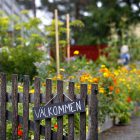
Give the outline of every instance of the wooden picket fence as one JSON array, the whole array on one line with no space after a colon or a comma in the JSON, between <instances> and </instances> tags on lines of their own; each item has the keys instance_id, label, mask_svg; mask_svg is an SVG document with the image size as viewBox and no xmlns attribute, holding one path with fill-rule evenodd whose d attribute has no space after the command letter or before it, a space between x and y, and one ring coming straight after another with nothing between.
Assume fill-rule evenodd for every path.
<instances>
[{"instance_id":1,"label":"wooden picket fence","mask_svg":"<svg viewBox=\"0 0 140 140\"><path fill-rule=\"evenodd\" d=\"M46 103L51 100L53 96L52 91L52 80L50 79L46 79L46 93L44 94L40 94L40 84L41 86L40 78L36 77L34 81L34 87L35 93L30 95L29 91L29 87L30 83L29 80L29 76L27 75L24 76L23 89L23 95L22 93L18 93L18 75L14 74L12 76L12 84L11 89L12 89L11 93L7 93L7 85L6 74L4 73L0 73L0 140L5 140L7 139L6 132L6 122L7 120L11 121L12 125L12 140L17 140L18 138L18 125L21 124L23 128L23 134L22 139L24 140L28 140L29 129L30 130L34 132L34 140L40 140L40 135L44 135L45 136L45 140L74 140L75 138L74 114L68 115L68 132L64 137L63 128L63 116L61 116L57 117L57 123L58 127L57 132L53 132L51 129L51 118L49 118L45 119L45 126L41 126L40 121L37 121L29 120L29 103L32 103L36 107L40 106L42 103ZM79 95L75 94L75 83L73 82L69 82L68 88L68 92L67 96L73 100L76 99L83 99L89 110L89 116L90 120L89 125L89 129L88 138L86 135L86 112L84 112L80 113L79 124L80 125L79 140L98 140L98 117L97 119L98 112L97 107L98 103L97 96L98 88L96 84L92 84L91 89L91 93L89 96L87 93L87 85L85 84L81 84L80 87L80 93ZM60 95L56 98L57 102L64 102L68 99L63 95L64 88L63 90L64 83L65 82L61 80L57 80L57 94L59 94ZM23 105L23 116L18 115L18 103L22 103ZM12 110L10 111L7 110L7 105L8 101L12 103ZM49 103L49 104L53 104L53 101Z\"/></svg>"}]
</instances>

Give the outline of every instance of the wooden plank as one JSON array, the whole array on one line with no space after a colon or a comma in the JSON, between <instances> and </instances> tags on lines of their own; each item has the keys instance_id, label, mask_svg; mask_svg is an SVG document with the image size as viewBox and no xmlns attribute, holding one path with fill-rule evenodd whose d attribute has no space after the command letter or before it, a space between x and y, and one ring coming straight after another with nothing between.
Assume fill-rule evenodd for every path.
<instances>
[{"instance_id":1,"label":"wooden plank","mask_svg":"<svg viewBox=\"0 0 140 140\"><path fill-rule=\"evenodd\" d=\"M50 79L46 79L46 103L50 101L51 100L52 90L52 80ZM45 120L46 125L45 128L45 140L51 140L51 118L50 120L49 118ZM50 103L52 102L48 103L48 104L52 104Z\"/></svg>"},{"instance_id":2,"label":"wooden plank","mask_svg":"<svg viewBox=\"0 0 140 140\"><path fill-rule=\"evenodd\" d=\"M80 140L86 140L86 112L82 112L81 114L80 112ZM80 95L81 99L82 99L86 102L87 89L87 85L85 84L81 84L80 87Z\"/></svg>"},{"instance_id":3,"label":"wooden plank","mask_svg":"<svg viewBox=\"0 0 140 140\"><path fill-rule=\"evenodd\" d=\"M58 118L57 116L57 123L58 127L57 134L57 140L62 140L63 138L63 116L59 116ZM57 98L57 102L58 102L62 103L63 101L63 81L59 80L57 82L57 94L58 94L56 98Z\"/></svg>"},{"instance_id":4,"label":"wooden plank","mask_svg":"<svg viewBox=\"0 0 140 140\"><path fill-rule=\"evenodd\" d=\"M24 76L24 80L23 93L23 139L26 140L28 139L29 125L28 121L29 119L29 76L25 75L27 76Z\"/></svg>"},{"instance_id":5,"label":"wooden plank","mask_svg":"<svg viewBox=\"0 0 140 140\"><path fill-rule=\"evenodd\" d=\"M97 97L98 89L98 85L96 84L92 84L91 90L91 94L89 106L89 129L88 140L98 140L98 101Z\"/></svg>"},{"instance_id":6,"label":"wooden plank","mask_svg":"<svg viewBox=\"0 0 140 140\"><path fill-rule=\"evenodd\" d=\"M1 73L0 78L0 140L6 140L6 75L3 73Z\"/></svg>"},{"instance_id":7,"label":"wooden plank","mask_svg":"<svg viewBox=\"0 0 140 140\"><path fill-rule=\"evenodd\" d=\"M35 92L34 95L34 105L35 107L39 107L40 105L40 79L36 77L34 83ZM40 121L38 120L36 121L34 121L34 139L36 140L40 140Z\"/></svg>"},{"instance_id":8,"label":"wooden plank","mask_svg":"<svg viewBox=\"0 0 140 140\"><path fill-rule=\"evenodd\" d=\"M18 75L17 74L13 74L12 77L12 140L17 140L18 137L17 133L18 129L18 103L17 101L18 97L18 93L17 95L18 91Z\"/></svg>"},{"instance_id":9,"label":"wooden plank","mask_svg":"<svg viewBox=\"0 0 140 140\"><path fill-rule=\"evenodd\" d=\"M74 115L72 114L73 115L68 115L68 140L74 140ZM74 100L74 82L69 82L69 95L70 99Z\"/></svg>"},{"instance_id":10,"label":"wooden plank","mask_svg":"<svg viewBox=\"0 0 140 140\"><path fill-rule=\"evenodd\" d=\"M46 103L46 94L42 93L44 94L40 94L40 102L42 103ZM12 99L11 94L12 93L7 93L6 96L6 100L7 102L11 102L12 101L11 97ZM18 102L21 103L23 102L23 94L22 93L18 93ZM29 103L34 103L34 94L29 94ZM89 97L88 96L90 95L87 95L85 104L87 105L88 103L88 101L87 101ZM78 94L76 95L75 96L76 99L80 99L80 95ZM67 99L64 95L64 101L67 101ZM53 99L54 94L50 95L52 96ZM68 94L65 95L70 96Z\"/></svg>"}]
</instances>

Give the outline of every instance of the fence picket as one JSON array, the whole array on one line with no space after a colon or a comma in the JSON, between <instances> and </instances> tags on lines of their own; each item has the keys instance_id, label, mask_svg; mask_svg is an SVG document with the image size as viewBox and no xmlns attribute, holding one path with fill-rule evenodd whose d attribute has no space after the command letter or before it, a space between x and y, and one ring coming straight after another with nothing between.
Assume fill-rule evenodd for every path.
<instances>
[{"instance_id":1,"label":"fence picket","mask_svg":"<svg viewBox=\"0 0 140 140\"><path fill-rule=\"evenodd\" d=\"M6 140L6 75L3 73L1 73L0 82L1 82L0 85L0 131L1 129L0 136L0 140Z\"/></svg>"},{"instance_id":2,"label":"fence picket","mask_svg":"<svg viewBox=\"0 0 140 140\"><path fill-rule=\"evenodd\" d=\"M18 93L18 75L14 74L12 76L12 93L7 93L6 90L6 76L4 73L0 73L0 140L6 140L6 120L8 120L12 121L12 140L17 140L18 138L18 124L22 124L23 122L23 135L22 139L27 140L25 139L29 139L28 135L29 131L30 130L34 131L34 139L36 140L40 140L40 135L44 135L45 136L45 140L74 140L74 114L69 114L68 117L68 134L67 132L68 137L63 135L63 116L61 116L57 117L57 122L58 128L57 132L53 132L53 130L51 130L51 118L46 118L45 121L45 127L41 125L39 120L37 121L33 121L29 120L29 103L34 103L34 107L39 107L41 103L45 103L49 102L49 104L56 103L61 103L68 100L68 97L73 100L77 98L78 99L83 99L85 103L85 105L88 105L89 111L90 120L89 123L89 129L88 140L98 140L98 98L97 100L98 85L96 84L92 84L90 97L87 94L87 84L81 84L80 89L80 95L75 95L74 93L75 91L74 82L69 82L68 89L68 95L64 96L63 91L63 84L64 84L62 80L57 80L57 95L50 103L49 101L54 97L52 94L52 80L50 79L46 79L46 94L40 94L40 78L35 78L34 85L35 93L33 94L29 94L29 77L28 75L24 76L24 80L23 93ZM79 140L86 140L86 112L82 112L81 114L80 112L80 135ZM22 103L23 105L23 116L19 116L18 113L18 103ZM6 103L12 102L12 111L10 111L6 110ZM87 98L89 98L89 102L88 104Z\"/></svg>"},{"instance_id":3,"label":"fence picket","mask_svg":"<svg viewBox=\"0 0 140 140\"><path fill-rule=\"evenodd\" d=\"M28 123L29 117L29 76L25 75L27 76L24 76L24 80L23 93L23 139L26 140L28 139L29 125L29 121Z\"/></svg>"},{"instance_id":4,"label":"fence picket","mask_svg":"<svg viewBox=\"0 0 140 140\"><path fill-rule=\"evenodd\" d=\"M46 79L46 103L50 101L51 100L52 90L52 80L50 79ZM47 119L45 119L45 124L46 122L45 129L45 140L51 140L51 119L49 118Z\"/></svg>"},{"instance_id":5,"label":"fence picket","mask_svg":"<svg viewBox=\"0 0 140 140\"><path fill-rule=\"evenodd\" d=\"M81 114L80 112L80 140L86 140L86 112L82 112ZM85 84L81 84L80 89L80 98L84 100L86 102L87 89L87 85Z\"/></svg>"},{"instance_id":6,"label":"fence picket","mask_svg":"<svg viewBox=\"0 0 140 140\"><path fill-rule=\"evenodd\" d=\"M92 84L91 91L90 101L89 106L89 112L90 116L89 121L89 133L88 140L98 140L98 98L97 100L98 85L96 84Z\"/></svg>"},{"instance_id":7,"label":"fence picket","mask_svg":"<svg viewBox=\"0 0 140 140\"><path fill-rule=\"evenodd\" d=\"M40 79L36 77L34 83L35 92L34 95L34 107L39 107L40 103ZM34 121L34 139L36 140L40 140L40 121L38 120L36 121Z\"/></svg>"},{"instance_id":8,"label":"fence picket","mask_svg":"<svg viewBox=\"0 0 140 140\"><path fill-rule=\"evenodd\" d=\"M57 132L57 140L63 140L63 116L60 116L58 117L57 118L58 129ZM57 102L58 102L62 103L64 99L63 94L63 81L59 80L57 82L57 95L58 93L57 98Z\"/></svg>"},{"instance_id":9,"label":"fence picket","mask_svg":"<svg viewBox=\"0 0 140 140\"><path fill-rule=\"evenodd\" d=\"M68 140L74 140L74 115L72 114L70 115L68 115ZM74 100L74 82L69 82L69 95L70 99Z\"/></svg>"},{"instance_id":10,"label":"fence picket","mask_svg":"<svg viewBox=\"0 0 140 140\"><path fill-rule=\"evenodd\" d=\"M12 77L12 140L17 140L18 136L17 131L18 133L18 75L17 74L13 74Z\"/></svg>"}]
</instances>

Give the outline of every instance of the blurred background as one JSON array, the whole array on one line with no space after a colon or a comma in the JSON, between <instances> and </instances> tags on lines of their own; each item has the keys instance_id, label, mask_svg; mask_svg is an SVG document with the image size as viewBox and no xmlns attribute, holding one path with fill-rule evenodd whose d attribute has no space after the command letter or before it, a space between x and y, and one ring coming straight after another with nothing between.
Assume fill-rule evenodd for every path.
<instances>
[{"instance_id":1,"label":"blurred background","mask_svg":"<svg viewBox=\"0 0 140 140\"><path fill-rule=\"evenodd\" d=\"M54 17L54 10L57 9L60 23L60 31L59 36L61 49L60 54L62 56L61 61L65 59L66 48L67 44L66 39L66 21L66 14L70 14L70 22L74 22L70 26L70 42L71 48L70 53L71 57L75 56L74 52L78 50L77 56L85 56L89 60L99 60L106 65L115 67L124 63L119 60L121 57L121 48L124 44L128 47L127 52L129 56L129 62L133 64L137 67L139 67L140 54L140 4L139 0L74 0L0 0L1 18L1 28L2 35L0 39L0 47L8 47L8 44L12 41L11 46L23 46L33 45L38 47L47 51L46 56L49 59L55 59L55 53L54 49L55 43L55 34L54 29L52 29ZM3 61L0 64L0 71L6 70L3 65ZM9 19L2 19L7 16ZM19 72L13 69L12 72Z\"/></svg>"}]
</instances>

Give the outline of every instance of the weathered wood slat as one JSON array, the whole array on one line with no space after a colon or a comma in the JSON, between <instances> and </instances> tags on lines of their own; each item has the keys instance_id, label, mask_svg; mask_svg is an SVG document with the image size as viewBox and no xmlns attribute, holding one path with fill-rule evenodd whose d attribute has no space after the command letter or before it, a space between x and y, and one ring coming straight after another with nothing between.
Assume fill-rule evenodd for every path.
<instances>
[{"instance_id":1,"label":"weathered wood slat","mask_svg":"<svg viewBox=\"0 0 140 140\"><path fill-rule=\"evenodd\" d=\"M40 105L40 79L36 77L35 79L34 86L35 90L34 97L34 105L35 107L39 107ZM34 139L36 140L40 140L40 121L38 120L36 121L34 121Z\"/></svg>"},{"instance_id":2,"label":"weathered wood slat","mask_svg":"<svg viewBox=\"0 0 140 140\"><path fill-rule=\"evenodd\" d=\"M18 128L18 100L17 102L18 98L18 93L17 95L18 91L18 75L14 74L12 76L12 140L17 140L18 134L17 136Z\"/></svg>"},{"instance_id":3,"label":"weathered wood slat","mask_svg":"<svg viewBox=\"0 0 140 140\"><path fill-rule=\"evenodd\" d=\"M57 140L62 140L63 138L63 116L61 116L57 117L58 130L57 131ZM63 96L63 81L59 80L57 82L57 95L58 93L57 98L57 102L62 103L64 101Z\"/></svg>"},{"instance_id":4,"label":"weathered wood slat","mask_svg":"<svg viewBox=\"0 0 140 140\"><path fill-rule=\"evenodd\" d=\"M46 96L45 98L46 94L42 93L41 95L40 93L40 103L45 103L46 105ZM12 102L12 98L11 100L12 96L11 98L11 93L7 93L6 96L6 102ZM23 93L18 93L18 102L21 103L23 102ZM29 94L29 103L34 103L34 94L30 93ZM80 94L75 94L77 95L74 95L76 99L80 99ZM86 99L85 105L86 104L87 106L88 102L89 101L87 101L89 97L88 96L90 95L85 95L87 96ZM67 101L68 100L64 95L64 101ZM51 97L54 98L52 97L56 95L54 94L52 94ZM65 95L70 96L68 94Z\"/></svg>"},{"instance_id":5,"label":"weathered wood slat","mask_svg":"<svg viewBox=\"0 0 140 140\"><path fill-rule=\"evenodd\" d=\"M15 140L17 139L18 124L23 124L23 139L28 139L28 134L29 130L35 131L34 132L34 138L35 140L39 140L40 139L40 135L44 135L45 136L45 140L74 140L74 114L70 115L68 115L68 138L63 135L63 116L57 117L57 121L58 127L57 133L52 131L51 128L51 119L46 119L45 122L45 126L40 125L40 121L33 121L29 120L29 103L33 103L35 107L39 107L41 103L45 103L45 104L53 98L56 94L52 94L52 80L48 79L46 79L46 93L44 94L40 94L40 80L39 78L35 78L34 86L35 92L34 94L29 94L29 76L25 76L24 78L24 82L23 93L18 93L18 76L14 74L13 76L12 74L12 93L7 93L6 90L6 75L3 73L1 73L0 90L0 139L2 140L6 140L6 119L11 120L12 122L12 139ZM81 84L80 90L80 94L75 96L74 91L74 82L69 82L69 87L67 96L72 100L77 99L83 99L86 106L88 103L88 97L90 100L89 110L90 118L90 122L89 128L90 132L88 136L89 140L98 140L98 110L97 89L97 85L95 84L92 85L91 94L89 97L87 94L87 85L85 84ZM61 103L65 101L68 101L68 98L63 95L63 81L58 79L57 84L57 95L55 99L54 98L55 103L57 102ZM85 140L86 138L86 112L82 112L81 114L80 112L80 139L78 140ZM23 103L23 117L19 116L18 115L18 102ZM6 111L6 102L12 102L12 112Z\"/></svg>"},{"instance_id":6,"label":"weathered wood slat","mask_svg":"<svg viewBox=\"0 0 140 140\"><path fill-rule=\"evenodd\" d=\"M90 115L89 122L89 129L88 140L98 140L98 98L97 100L98 85L96 84L92 84L91 90L91 94L89 106L89 117Z\"/></svg>"},{"instance_id":7,"label":"weathered wood slat","mask_svg":"<svg viewBox=\"0 0 140 140\"><path fill-rule=\"evenodd\" d=\"M24 76L24 80L23 93L23 139L26 140L28 139L29 125L28 121L29 119L29 76Z\"/></svg>"},{"instance_id":8,"label":"weathered wood slat","mask_svg":"<svg viewBox=\"0 0 140 140\"><path fill-rule=\"evenodd\" d=\"M48 103L51 99L52 91L52 80L48 79L46 79L46 103L51 104L51 103L52 102ZM45 140L51 140L51 119L49 118L45 120L46 125L45 128Z\"/></svg>"},{"instance_id":9,"label":"weathered wood slat","mask_svg":"<svg viewBox=\"0 0 140 140\"><path fill-rule=\"evenodd\" d=\"M72 114L70 115L68 115L68 140L74 140L74 115ZM74 96L75 98L74 93L74 82L69 82L69 95L70 99L74 100Z\"/></svg>"},{"instance_id":10,"label":"weathered wood slat","mask_svg":"<svg viewBox=\"0 0 140 140\"><path fill-rule=\"evenodd\" d=\"M82 112L81 114L80 112L80 140L86 140L86 112ZM87 89L87 85L85 84L81 84L80 88L80 92L81 98L82 99L86 102Z\"/></svg>"},{"instance_id":11,"label":"weathered wood slat","mask_svg":"<svg viewBox=\"0 0 140 140\"><path fill-rule=\"evenodd\" d=\"M6 75L3 73L1 73L0 78L0 140L6 140Z\"/></svg>"}]
</instances>

